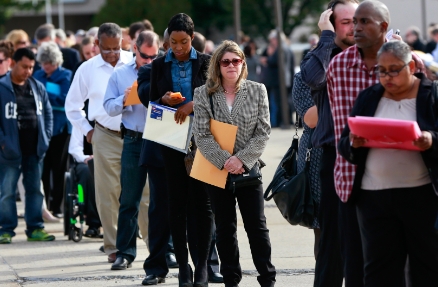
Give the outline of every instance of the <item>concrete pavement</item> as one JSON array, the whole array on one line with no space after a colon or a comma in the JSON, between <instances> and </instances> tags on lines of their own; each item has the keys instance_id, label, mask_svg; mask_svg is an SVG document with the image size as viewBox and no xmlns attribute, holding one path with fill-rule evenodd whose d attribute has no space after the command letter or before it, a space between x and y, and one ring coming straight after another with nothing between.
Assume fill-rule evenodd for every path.
<instances>
[{"instance_id":1,"label":"concrete pavement","mask_svg":"<svg viewBox=\"0 0 438 287\"><path fill-rule=\"evenodd\" d=\"M142 264L148 253L145 243L139 239L137 243L138 247L137 258L129 269L122 271L110 271L111 264L107 263L106 256L98 250L102 243L101 239L84 238L78 243L70 241L63 234L63 227L61 223L55 224L45 224L46 230L56 236L56 240L52 242L27 242L24 232L25 226L24 220L20 219L16 230L17 234L10 245L0 245L0 286L92 286L140 286L144 275ZM276 266L278 274L276 286L282 287L291 286L313 286L313 275L315 261L313 255L313 231L303 227L289 225L282 217L273 201L266 203L265 211L270 232L272 248L272 262ZM262 158L268 165L262 170L265 188L269 183L279 162L291 143L294 130L286 130L274 129L266 150ZM238 236L242 269L244 270L244 277L239 286L244 287L250 287L259 286L256 279L257 273L252 262L248 241L243 226L239 216L238 227ZM165 283L158 286L178 286L177 275L177 269L171 269ZM210 284L210 286L224 287L224 284ZM18 203L19 212L23 212L22 205Z\"/></svg>"}]
</instances>

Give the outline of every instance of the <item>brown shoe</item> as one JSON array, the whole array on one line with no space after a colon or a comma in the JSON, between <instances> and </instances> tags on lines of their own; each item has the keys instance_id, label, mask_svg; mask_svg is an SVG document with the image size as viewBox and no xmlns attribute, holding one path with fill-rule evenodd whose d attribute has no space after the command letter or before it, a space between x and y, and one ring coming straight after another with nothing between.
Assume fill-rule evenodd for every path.
<instances>
[{"instance_id":1,"label":"brown shoe","mask_svg":"<svg viewBox=\"0 0 438 287\"><path fill-rule=\"evenodd\" d=\"M108 262L110 263L114 263L116 260L116 253L111 253L113 254L108 255Z\"/></svg>"}]
</instances>

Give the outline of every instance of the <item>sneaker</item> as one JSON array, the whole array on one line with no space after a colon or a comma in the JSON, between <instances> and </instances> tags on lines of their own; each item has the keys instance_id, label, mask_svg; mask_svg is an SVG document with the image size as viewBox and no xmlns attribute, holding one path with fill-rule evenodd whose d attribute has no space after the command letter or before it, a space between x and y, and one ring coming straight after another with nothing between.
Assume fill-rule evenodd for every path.
<instances>
[{"instance_id":1,"label":"sneaker","mask_svg":"<svg viewBox=\"0 0 438 287\"><path fill-rule=\"evenodd\" d=\"M4 233L0 235L0 244L10 244L12 239L12 236L8 233Z\"/></svg>"},{"instance_id":2,"label":"sneaker","mask_svg":"<svg viewBox=\"0 0 438 287\"><path fill-rule=\"evenodd\" d=\"M37 229L32 232L31 236L27 238L27 241L51 241L55 240L55 236L54 235L50 235L43 229Z\"/></svg>"}]
</instances>

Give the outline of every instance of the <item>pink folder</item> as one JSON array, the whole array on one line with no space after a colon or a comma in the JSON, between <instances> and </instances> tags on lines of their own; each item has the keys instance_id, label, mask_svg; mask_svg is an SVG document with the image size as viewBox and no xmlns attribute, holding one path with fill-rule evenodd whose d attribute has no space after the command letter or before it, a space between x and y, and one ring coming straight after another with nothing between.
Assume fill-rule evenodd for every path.
<instances>
[{"instance_id":1,"label":"pink folder","mask_svg":"<svg viewBox=\"0 0 438 287\"><path fill-rule=\"evenodd\" d=\"M357 116L355 117L349 117L348 120L349 127L352 133L368 140L364 146L368 147L377 148L404 149L402 150L421 150L412 144L412 142L421 136L421 131L416 121L399 120L395 119L369 117Z\"/></svg>"}]
</instances>

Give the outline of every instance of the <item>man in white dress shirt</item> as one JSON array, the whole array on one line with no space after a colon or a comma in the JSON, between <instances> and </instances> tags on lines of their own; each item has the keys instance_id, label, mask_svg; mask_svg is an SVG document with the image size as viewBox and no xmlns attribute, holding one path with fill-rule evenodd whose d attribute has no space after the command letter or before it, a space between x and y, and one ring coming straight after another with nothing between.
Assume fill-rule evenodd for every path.
<instances>
[{"instance_id":1,"label":"man in white dress shirt","mask_svg":"<svg viewBox=\"0 0 438 287\"><path fill-rule=\"evenodd\" d=\"M79 128L93 146L94 157L96 202L104 233L104 249L108 257L108 262L113 263L116 258L116 239L119 202L119 198L121 191L120 181L121 167L121 154L123 147L123 142L120 136L120 130L121 116L111 117L107 114L103 106L103 101L108 81L114 69L128 63L133 59L133 53L121 51L121 39L122 35L120 27L113 23L105 23L100 26L95 44L100 48L101 54L87 61L78 68L66 99L65 108L68 119L75 127ZM90 125L83 110L84 102L89 98L89 110L88 117L90 121L95 121L95 129Z\"/></svg>"}]
</instances>

